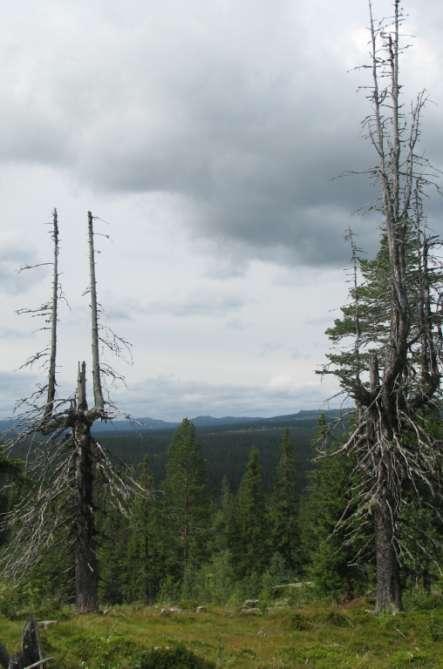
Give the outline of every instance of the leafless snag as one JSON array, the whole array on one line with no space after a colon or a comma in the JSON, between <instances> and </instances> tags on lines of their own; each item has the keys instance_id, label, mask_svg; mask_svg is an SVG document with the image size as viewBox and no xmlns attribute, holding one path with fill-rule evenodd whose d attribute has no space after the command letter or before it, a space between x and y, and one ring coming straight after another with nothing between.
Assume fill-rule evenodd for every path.
<instances>
[{"instance_id":1,"label":"leafless snag","mask_svg":"<svg viewBox=\"0 0 443 669\"><path fill-rule=\"evenodd\" d=\"M131 350L126 340L108 332L103 333L99 316L94 238L94 216L88 211L89 280L88 293L90 297L92 373L94 403L88 407L86 387L86 361L78 363L76 395L67 399L56 398L57 340L58 306L61 293L59 281L59 237L57 213L54 209L52 235L54 252L51 300L39 309L25 312L44 316L50 333L48 347L31 358L27 364L44 359L48 364L48 383L22 402L25 407L21 430L14 437L14 442L26 440L36 442L33 456L29 458L29 469L33 483L30 491L3 521L13 529L13 541L4 560L5 570L16 578L38 562L43 550L52 544L61 528L70 528L69 547L74 556L75 569L76 607L81 612L97 610L97 543L95 490L99 481L107 492L107 501L124 513L132 494L143 491L128 472L118 473L104 450L91 433L93 424L98 420L111 420L114 414L114 406L103 398L102 374L108 374L114 379L120 378L111 366L101 363L100 344L120 356L122 349Z\"/></svg>"},{"instance_id":2,"label":"leafless snag","mask_svg":"<svg viewBox=\"0 0 443 669\"><path fill-rule=\"evenodd\" d=\"M99 334L98 317L97 294L96 268L94 238L93 217L91 210L88 213L88 235L89 253L90 289L91 306L91 331L92 363L93 389L96 412L104 412L104 401L101 381L99 349Z\"/></svg>"}]
</instances>

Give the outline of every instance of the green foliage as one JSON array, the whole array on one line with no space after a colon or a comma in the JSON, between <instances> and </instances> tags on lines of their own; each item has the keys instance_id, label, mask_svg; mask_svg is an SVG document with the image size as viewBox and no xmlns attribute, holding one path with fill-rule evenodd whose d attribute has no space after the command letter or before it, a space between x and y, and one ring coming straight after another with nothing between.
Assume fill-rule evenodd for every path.
<instances>
[{"instance_id":1,"label":"green foliage","mask_svg":"<svg viewBox=\"0 0 443 669\"><path fill-rule=\"evenodd\" d=\"M349 599L358 592L361 584L365 582L365 572L355 566L355 557L359 548L358 542L363 541L358 532L353 543L349 541L349 525L342 522L356 512L352 497L352 490L354 483L354 465L350 457L343 453L333 453L337 446L333 444L329 444L317 461L316 466L310 476L307 494L303 504L302 520L304 545L307 562L306 572L315 582L320 593L337 598L344 597ZM315 442L324 446L327 432L326 421L321 417Z\"/></svg>"},{"instance_id":2,"label":"green foliage","mask_svg":"<svg viewBox=\"0 0 443 669\"><path fill-rule=\"evenodd\" d=\"M180 585L167 579L164 582L159 596L160 600L165 602L178 601L183 608L183 602L193 602L195 606L201 603L209 603L222 605L244 594L239 591L246 589L244 596L256 594L257 586L252 594L245 584L240 584L236 579L229 550L215 554L198 569L187 568L182 581Z\"/></svg>"},{"instance_id":3,"label":"green foliage","mask_svg":"<svg viewBox=\"0 0 443 669\"><path fill-rule=\"evenodd\" d=\"M30 574L28 578L18 583L0 581L0 614L11 620L19 619L33 615L42 618L50 617L57 610L57 617L63 617L65 602L70 598L66 591L70 584L61 584L59 577L52 585L48 573L36 575L35 571Z\"/></svg>"},{"instance_id":4,"label":"green foliage","mask_svg":"<svg viewBox=\"0 0 443 669\"><path fill-rule=\"evenodd\" d=\"M376 351L381 352L378 358L381 374L386 357L384 349L389 335L391 313L393 308L389 287L391 282L391 269L386 235L382 235L378 252L374 259L363 259L352 240L353 259L357 282L349 291L350 302L341 308L342 314L326 332L335 348L328 356L335 374L340 378L343 387L347 388L347 383L368 370L369 353ZM408 221L406 234L407 246L406 250L407 286L411 333L411 340L421 332L420 315L422 272L422 263L420 235L413 222ZM430 274L431 287L437 288L441 283L441 272L435 271ZM419 374L408 379L408 393L413 393L416 389L416 383L421 380ZM416 350L411 345L409 355L413 364L418 362ZM419 341L420 336L414 338Z\"/></svg>"},{"instance_id":5,"label":"green foliage","mask_svg":"<svg viewBox=\"0 0 443 669\"><path fill-rule=\"evenodd\" d=\"M231 554L227 551L214 555L209 562L202 566L199 575L201 586L200 585L199 595L203 601L212 602L222 604L229 600L235 588L235 575L232 566Z\"/></svg>"},{"instance_id":6,"label":"green foliage","mask_svg":"<svg viewBox=\"0 0 443 669\"><path fill-rule=\"evenodd\" d=\"M234 571L239 579L263 573L268 557L268 532L265 508L265 500L261 468L259 460L259 452L252 448L247 466L238 491L235 508L229 540L229 548L232 554Z\"/></svg>"},{"instance_id":7,"label":"green foliage","mask_svg":"<svg viewBox=\"0 0 443 669\"><path fill-rule=\"evenodd\" d=\"M162 557L164 550L164 543L162 521L159 501L156 493L153 476L146 458L143 464L140 483L144 491L144 495L139 495L134 501L130 522L130 533L127 548L127 566L128 572L126 589L125 593L127 601L143 601L147 603L152 603L157 595L165 573Z\"/></svg>"},{"instance_id":8,"label":"green foliage","mask_svg":"<svg viewBox=\"0 0 443 669\"><path fill-rule=\"evenodd\" d=\"M306 631L312 629L312 624L308 617L302 613L298 612L294 612L290 617L289 626L291 630L300 631Z\"/></svg>"},{"instance_id":9,"label":"green foliage","mask_svg":"<svg viewBox=\"0 0 443 669\"><path fill-rule=\"evenodd\" d=\"M198 657L192 652L182 645L176 645L172 647L154 648L143 653L139 660L135 664L134 669L211 669L215 668L215 664Z\"/></svg>"},{"instance_id":10,"label":"green foliage","mask_svg":"<svg viewBox=\"0 0 443 669\"><path fill-rule=\"evenodd\" d=\"M19 460L8 457L2 445L0 443L0 516L8 511L17 493L18 484L23 483L23 463ZM7 531L0 528L0 547L6 542L7 536Z\"/></svg>"},{"instance_id":11,"label":"green foliage","mask_svg":"<svg viewBox=\"0 0 443 669\"><path fill-rule=\"evenodd\" d=\"M222 483L221 497L218 505L216 508L212 518L210 533L210 549L211 553L217 553L227 551L229 546L229 533L233 525L233 516L235 512L235 498L231 491L227 477L224 477Z\"/></svg>"},{"instance_id":12,"label":"green foliage","mask_svg":"<svg viewBox=\"0 0 443 669\"><path fill-rule=\"evenodd\" d=\"M289 431L285 429L280 449L280 456L272 489L269 510L270 540L272 553L280 555L284 566L283 571L289 572L281 577L286 579L289 573L299 573L301 569L301 560L300 541L298 523L298 496L296 470L295 449L289 435Z\"/></svg>"},{"instance_id":13,"label":"green foliage","mask_svg":"<svg viewBox=\"0 0 443 669\"><path fill-rule=\"evenodd\" d=\"M443 466L442 455L440 452L439 463L433 473L432 488L421 481L414 486L404 486L404 492L399 524L401 537L400 552L400 564L404 578L416 585L419 581L429 591L433 582L440 577L443 552L443 503L442 476ZM442 439L442 427L439 412L435 409L425 417L425 427L428 433L434 436L437 443Z\"/></svg>"},{"instance_id":14,"label":"green foliage","mask_svg":"<svg viewBox=\"0 0 443 669\"><path fill-rule=\"evenodd\" d=\"M99 573L100 577L99 588L101 601L113 604L134 601L152 603L158 594L163 580L167 575L164 560L166 536L164 520L147 459L146 458L140 469L140 485L143 491L136 495L129 505L126 517L114 510L105 508L101 511L100 520Z\"/></svg>"},{"instance_id":15,"label":"green foliage","mask_svg":"<svg viewBox=\"0 0 443 669\"><path fill-rule=\"evenodd\" d=\"M156 608L117 606L100 615L75 616L71 613L67 619L55 611L49 617L59 621L41 633L44 653L53 657L53 666L65 669L131 669L141 665L142 659L158 663L153 665L158 669L163 661L185 661L207 662L206 666L241 669L299 669L309 666L319 669L389 669L412 666L440 669L443 652L443 606L436 603L433 609L414 607L397 616L375 616L368 612L368 602L364 600L351 606L330 606L318 601L297 609L270 609L258 618L244 616L232 610L212 609L204 613L187 613L163 617ZM18 647L24 620L12 622L0 617L1 642L10 650ZM182 651L174 655L178 645Z\"/></svg>"},{"instance_id":16,"label":"green foliage","mask_svg":"<svg viewBox=\"0 0 443 669\"><path fill-rule=\"evenodd\" d=\"M168 569L167 573L179 579L183 578L187 565L199 566L207 553L207 547L209 516L209 500L206 482L205 464L196 437L194 426L188 419L184 419L174 436L168 455L166 475L164 486L165 492L163 514L165 525L165 559Z\"/></svg>"},{"instance_id":17,"label":"green foliage","mask_svg":"<svg viewBox=\"0 0 443 669\"><path fill-rule=\"evenodd\" d=\"M70 544L67 527L60 527L56 531L51 544L42 549L38 561L24 574L20 574L20 579L0 582L0 612L11 617L18 617L22 615L31 615L46 616L50 611L59 610L65 605L72 602L74 598L73 571L74 567L72 554L69 549Z\"/></svg>"},{"instance_id":18,"label":"green foliage","mask_svg":"<svg viewBox=\"0 0 443 669\"><path fill-rule=\"evenodd\" d=\"M260 602L260 606L264 609L269 606L276 597L275 588L288 580L288 576L286 563L280 552L278 552L273 555L269 566L262 575L261 583Z\"/></svg>"},{"instance_id":19,"label":"green foliage","mask_svg":"<svg viewBox=\"0 0 443 669\"><path fill-rule=\"evenodd\" d=\"M99 566L99 593L101 601L113 604L122 603L125 599L125 588L128 574L126 557L129 534L128 521L121 514L112 508L108 508L101 519L99 532L101 539L98 552Z\"/></svg>"},{"instance_id":20,"label":"green foliage","mask_svg":"<svg viewBox=\"0 0 443 669\"><path fill-rule=\"evenodd\" d=\"M207 466L208 483L211 490L219 490L225 475L229 481L233 490L237 489L245 469L251 448L259 449L263 472L265 488L269 489L272 483L274 472L278 461L282 430L289 425L292 437L297 445L297 476L300 489L303 485L305 472L309 465L311 454L310 444L318 417L318 412L300 412L296 419L291 418L265 424L261 423L243 424L239 426L224 426L207 428L199 425L197 432L203 458ZM167 456L173 434L173 430L149 431L135 433L113 432L101 434L100 439L113 456L131 464L140 465L148 453L151 468L157 485L165 478Z\"/></svg>"}]
</instances>

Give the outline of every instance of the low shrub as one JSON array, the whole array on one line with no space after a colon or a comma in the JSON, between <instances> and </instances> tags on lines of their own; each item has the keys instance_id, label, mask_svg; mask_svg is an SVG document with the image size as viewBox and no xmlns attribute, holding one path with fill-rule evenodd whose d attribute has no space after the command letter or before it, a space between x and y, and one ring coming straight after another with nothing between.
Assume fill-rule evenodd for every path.
<instances>
[{"instance_id":1,"label":"low shrub","mask_svg":"<svg viewBox=\"0 0 443 669\"><path fill-rule=\"evenodd\" d=\"M441 619L432 617L429 623L428 629L431 639L435 642L439 642L443 641L443 620Z\"/></svg>"},{"instance_id":2,"label":"low shrub","mask_svg":"<svg viewBox=\"0 0 443 669\"><path fill-rule=\"evenodd\" d=\"M156 647L142 653L133 669L215 669L215 664L208 661L197 656L184 646L179 644L173 647Z\"/></svg>"},{"instance_id":3,"label":"low shrub","mask_svg":"<svg viewBox=\"0 0 443 669\"><path fill-rule=\"evenodd\" d=\"M306 631L312 628L312 624L310 620L306 616L301 613L296 612L291 615L289 623L290 623L290 629L297 631Z\"/></svg>"},{"instance_id":4,"label":"low shrub","mask_svg":"<svg viewBox=\"0 0 443 669\"><path fill-rule=\"evenodd\" d=\"M312 617L313 622L332 626L337 627L348 627L351 623L350 619L346 616L337 611L329 611L324 613L318 613L313 616Z\"/></svg>"}]
</instances>

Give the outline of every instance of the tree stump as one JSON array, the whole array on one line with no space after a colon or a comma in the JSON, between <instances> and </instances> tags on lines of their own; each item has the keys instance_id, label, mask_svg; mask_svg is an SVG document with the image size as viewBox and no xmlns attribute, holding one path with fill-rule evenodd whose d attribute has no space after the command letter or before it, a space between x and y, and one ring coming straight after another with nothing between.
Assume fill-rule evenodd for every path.
<instances>
[{"instance_id":1,"label":"tree stump","mask_svg":"<svg viewBox=\"0 0 443 669\"><path fill-rule=\"evenodd\" d=\"M0 666L5 669L27 669L31 667L42 669L46 668L46 662L42 655L37 623L33 617L25 625L22 636L22 651L11 658L8 654L6 648L0 644Z\"/></svg>"},{"instance_id":2,"label":"tree stump","mask_svg":"<svg viewBox=\"0 0 443 669\"><path fill-rule=\"evenodd\" d=\"M9 665L9 656L5 647L1 644L0 645L0 666L4 669L8 669Z\"/></svg>"}]
</instances>

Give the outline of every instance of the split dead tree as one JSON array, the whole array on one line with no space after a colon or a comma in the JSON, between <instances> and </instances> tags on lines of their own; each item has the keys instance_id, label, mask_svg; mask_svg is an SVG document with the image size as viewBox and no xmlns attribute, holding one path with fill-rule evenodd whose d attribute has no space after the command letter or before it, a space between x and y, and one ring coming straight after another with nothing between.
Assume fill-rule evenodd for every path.
<instances>
[{"instance_id":1,"label":"split dead tree","mask_svg":"<svg viewBox=\"0 0 443 669\"><path fill-rule=\"evenodd\" d=\"M376 165L367 172L379 187L380 199L374 209L382 215L382 228L379 254L372 265L361 261L353 244L353 267L363 267L363 283L359 287L356 272L351 290L352 304L343 309L344 315L328 333L334 342L353 341L344 351L328 355L330 363L322 373L336 374L344 391L356 402L355 428L342 450L352 452L357 462L360 482L358 490L361 520L373 522L376 559L376 611L397 612L401 607L399 556L401 551L400 518L406 485L417 492L424 486L435 496L438 455L434 436L429 428L429 416L437 405L441 376L441 273L432 258L431 249L440 242L428 233L422 205L426 187L435 185L435 171L418 150L421 128L421 114L426 101L425 93L420 93L408 114L402 101L399 74L399 59L406 46L402 46L400 32L403 16L399 0L393 0L394 20L375 22L370 1L370 64L366 67L371 72L372 83L366 87L372 111L362 123L377 157Z\"/></svg>"},{"instance_id":2,"label":"split dead tree","mask_svg":"<svg viewBox=\"0 0 443 669\"><path fill-rule=\"evenodd\" d=\"M45 669L52 658L48 657L44 658L42 653L38 628L38 624L33 617L25 625L22 636L22 650L16 656L9 656L5 647L0 644L0 667L7 669L29 669L36 668Z\"/></svg>"},{"instance_id":3,"label":"split dead tree","mask_svg":"<svg viewBox=\"0 0 443 669\"><path fill-rule=\"evenodd\" d=\"M36 452L29 458L30 471L35 484L29 495L25 496L5 519L11 530L12 537L5 563L6 571L17 577L38 561L43 550L53 542L59 530L68 527L70 548L74 554L76 607L79 612L90 612L98 609L97 531L96 524L96 488L99 478L108 504L115 506L124 513L130 498L139 487L129 474L122 475L115 469L106 452L90 432L95 422L112 420L115 407L104 398L102 378L104 374L118 378L112 368L101 361L101 349L105 347L118 354L129 347L128 342L109 331L105 332L100 321L100 307L97 297L96 262L94 216L88 211L89 282L91 338L93 402L89 407L86 389L87 369L85 360L78 363L76 395L69 399L57 398L57 358L59 302L62 297L59 268L59 232L57 211L54 209L52 222L53 253L51 299L36 310L20 310L33 316L43 316L45 323L43 329L49 331L49 343L47 347L30 358L25 364L29 365L39 361L48 363L47 385L40 387L29 399L22 401L25 407L23 429L13 442L37 440Z\"/></svg>"}]
</instances>

